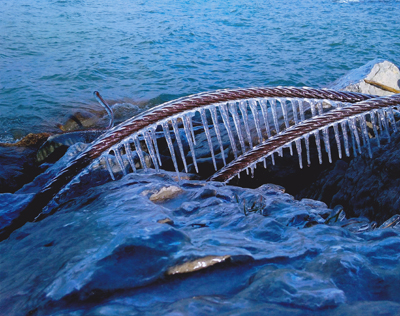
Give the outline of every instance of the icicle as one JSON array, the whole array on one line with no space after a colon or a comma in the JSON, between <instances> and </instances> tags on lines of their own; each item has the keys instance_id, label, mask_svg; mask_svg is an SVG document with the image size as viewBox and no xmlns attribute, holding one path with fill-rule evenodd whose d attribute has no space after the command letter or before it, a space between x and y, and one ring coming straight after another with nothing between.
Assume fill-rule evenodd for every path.
<instances>
[{"instance_id":1,"label":"icicle","mask_svg":"<svg viewBox=\"0 0 400 316\"><path fill-rule=\"evenodd\" d=\"M369 143L369 139L368 130L366 124L365 115L361 115L360 117L359 115L359 121L361 136L362 138L362 142L363 146L366 146L368 141L368 145ZM364 129L364 125L365 127L365 132ZM364 124L365 122L365 126ZM365 133L366 131L366 135Z\"/></svg>"},{"instance_id":2,"label":"icicle","mask_svg":"<svg viewBox=\"0 0 400 316\"><path fill-rule=\"evenodd\" d=\"M360 125L362 133L364 139L364 143L367 147L368 153L370 158L372 158L372 154L369 137L368 132L365 115L362 115L360 118Z\"/></svg>"},{"instance_id":3,"label":"icicle","mask_svg":"<svg viewBox=\"0 0 400 316\"><path fill-rule=\"evenodd\" d=\"M136 134L133 138L134 143L135 145L136 151L139 157L142 167L146 172L147 170L147 165L146 165L142 149L139 141L137 136Z\"/></svg>"},{"instance_id":4,"label":"icicle","mask_svg":"<svg viewBox=\"0 0 400 316\"><path fill-rule=\"evenodd\" d=\"M173 128L174 134L175 132L176 139L180 153L181 157L184 167L186 173L188 173L187 163L186 160L182 142L179 131L176 119L171 119L171 123Z\"/></svg>"},{"instance_id":5,"label":"icicle","mask_svg":"<svg viewBox=\"0 0 400 316\"><path fill-rule=\"evenodd\" d=\"M187 119L189 123L190 129L191 133L192 131L193 144L197 145L196 144L196 136L194 134L193 124L192 120L192 116L187 116Z\"/></svg>"},{"instance_id":6,"label":"icicle","mask_svg":"<svg viewBox=\"0 0 400 316\"><path fill-rule=\"evenodd\" d=\"M250 167L251 171L251 178L254 178L254 170L255 168L253 163Z\"/></svg>"},{"instance_id":7,"label":"icicle","mask_svg":"<svg viewBox=\"0 0 400 316\"><path fill-rule=\"evenodd\" d=\"M310 105L312 117L315 117L316 115L316 108L315 101L313 100L308 100L308 102Z\"/></svg>"},{"instance_id":8,"label":"icicle","mask_svg":"<svg viewBox=\"0 0 400 316\"><path fill-rule=\"evenodd\" d=\"M313 133L315 138L315 142L317 147L319 160L319 163L322 164L322 158L321 145L320 140L319 131L317 131Z\"/></svg>"},{"instance_id":9,"label":"icicle","mask_svg":"<svg viewBox=\"0 0 400 316\"><path fill-rule=\"evenodd\" d=\"M347 121L350 133L352 139L352 143L353 153L354 157L357 157L357 149L354 133L349 119L347 119Z\"/></svg>"},{"instance_id":10,"label":"icicle","mask_svg":"<svg viewBox=\"0 0 400 316\"><path fill-rule=\"evenodd\" d=\"M267 105L266 101L263 99L261 99L260 102L261 109L263 117L266 130L268 138L272 137L271 136L271 134L269 124L268 112Z\"/></svg>"},{"instance_id":11,"label":"icicle","mask_svg":"<svg viewBox=\"0 0 400 316\"><path fill-rule=\"evenodd\" d=\"M300 120L303 121L305 120L305 114L303 101L301 98L299 101L298 99L299 106L300 116Z\"/></svg>"},{"instance_id":12,"label":"icicle","mask_svg":"<svg viewBox=\"0 0 400 316\"><path fill-rule=\"evenodd\" d=\"M200 111L201 118L203 126L206 136L210 150L213 162L214 168L217 172L217 167L214 153L212 141L210 133L206 116L205 111L202 107L199 111Z\"/></svg>"},{"instance_id":13,"label":"icicle","mask_svg":"<svg viewBox=\"0 0 400 316\"><path fill-rule=\"evenodd\" d=\"M359 154L361 154L361 145L359 136L356 124L355 118L349 118L350 128L352 131L354 135L356 142Z\"/></svg>"},{"instance_id":14,"label":"icicle","mask_svg":"<svg viewBox=\"0 0 400 316\"><path fill-rule=\"evenodd\" d=\"M301 141L302 140L299 139L295 140L295 143L298 156L299 161L299 165L301 169L303 168L302 157L302 152Z\"/></svg>"},{"instance_id":15,"label":"icicle","mask_svg":"<svg viewBox=\"0 0 400 316\"><path fill-rule=\"evenodd\" d=\"M329 132L328 128L323 128L322 131L324 141L325 145L325 150L328 154L328 151L330 151L329 133Z\"/></svg>"},{"instance_id":16,"label":"icicle","mask_svg":"<svg viewBox=\"0 0 400 316\"><path fill-rule=\"evenodd\" d=\"M397 128L394 115L393 110L392 108L389 108L388 112L387 110L387 115L389 119L391 126L394 132L397 132Z\"/></svg>"},{"instance_id":17,"label":"icicle","mask_svg":"<svg viewBox=\"0 0 400 316\"><path fill-rule=\"evenodd\" d=\"M388 137L388 140L390 143L391 139L389 131L388 124L386 118L386 116L384 110L380 109L378 111L378 116L380 119L380 123L381 121L384 130L385 130Z\"/></svg>"},{"instance_id":18,"label":"icicle","mask_svg":"<svg viewBox=\"0 0 400 316\"><path fill-rule=\"evenodd\" d=\"M156 172L159 172L159 168L156 156L151 137L150 130L144 130L143 132L143 136L147 147L151 158L153 162Z\"/></svg>"},{"instance_id":19,"label":"icicle","mask_svg":"<svg viewBox=\"0 0 400 316\"><path fill-rule=\"evenodd\" d=\"M246 170L246 174L249 175L249 168L244 169Z\"/></svg>"},{"instance_id":20,"label":"icicle","mask_svg":"<svg viewBox=\"0 0 400 316\"><path fill-rule=\"evenodd\" d=\"M329 132L328 127L326 127L322 129L322 130L324 137L325 148L328 155L329 162L332 163L331 151L329 137Z\"/></svg>"},{"instance_id":21,"label":"icicle","mask_svg":"<svg viewBox=\"0 0 400 316\"><path fill-rule=\"evenodd\" d=\"M322 101L317 101L316 104L318 111L318 115L322 115L324 111L323 110L323 106Z\"/></svg>"},{"instance_id":22,"label":"icicle","mask_svg":"<svg viewBox=\"0 0 400 316\"><path fill-rule=\"evenodd\" d=\"M240 120L237 112L236 105L235 103L230 103L230 111L232 115L237 132L241 146L242 150L242 153L245 153L246 151L245 147L244 140L241 127Z\"/></svg>"},{"instance_id":23,"label":"icicle","mask_svg":"<svg viewBox=\"0 0 400 316\"><path fill-rule=\"evenodd\" d=\"M178 179L180 182L180 178L179 171L177 161L174 149L171 138L168 124L165 120L162 124L162 126L169 150L171 154L171 156Z\"/></svg>"},{"instance_id":24,"label":"icicle","mask_svg":"<svg viewBox=\"0 0 400 316\"><path fill-rule=\"evenodd\" d=\"M289 143L291 144L287 147L289 147L290 155L293 156L293 150L292 143Z\"/></svg>"},{"instance_id":25,"label":"icicle","mask_svg":"<svg viewBox=\"0 0 400 316\"><path fill-rule=\"evenodd\" d=\"M383 134L383 129L381 120L379 110L375 110L375 113L377 117L379 125L379 129L381 133L381 137Z\"/></svg>"},{"instance_id":26,"label":"icicle","mask_svg":"<svg viewBox=\"0 0 400 316\"><path fill-rule=\"evenodd\" d=\"M267 164L265 156L263 159L263 165L265 169L267 168Z\"/></svg>"},{"instance_id":27,"label":"icicle","mask_svg":"<svg viewBox=\"0 0 400 316\"><path fill-rule=\"evenodd\" d=\"M314 132L315 140L317 146L319 159L319 163L322 164L322 160L321 145L319 132ZM312 116L313 117L317 116L316 103L314 100L308 100L308 102L310 105Z\"/></svg>"},{"instance_id":28,"label":"icicle","mask_svg":"<svg viewBox=\"0 0 400 316\"><path fill-rule=\"evenodd\" d=\"M273 153L272 151L271 156L272 164L275 165L274 151Z\"/></svg>"},{"instance_id":29,"label":"icicle","mask_svg":"<svg viewBox=\"0 0 400 316\"><path fill-rule=\"evenodd\" d=\"M196 159L194 145L191 133L191 129L193 131L190 124L187 116L184 116L183 119L184 130L189 144L189 147L191 152L193 163L197 174L198 173L199 173Z\"/></svg>"},{"instance_id":30,"label":"icicle","mask_svg":"<svg viewBox=\"0 0 400 316\"><path fill-rule=\"evenodd\" d=\"M341 147L340 136L338 127L338 123L336 123L333 125L335 136L335 138L337 145L339 159L342 159L342 154Z\"/></svg>"},{"instance_id":31,"label":"icicle","mask_svg":"<svg viewBox=\"0 0 400 316\"><path fill-rule=\"evenodd\" d=\"M372 123L375 139L376 137L378 147L380 147L380 140L376 125L375 115L375 111L370 111L369 113L370 117L371 125Z\"/></svg>"},{"instance_id":32,"label":"icicle","mask_svg":"<svg viewBox=\"0 0 400 316\"><path fill-rule=\"evenodd\" d=\"M299 122L298 114L297 103L298 102L297 99L292 99L291 102L293 114L295 124L296 126Z\"/></svg>"},{"instance_id":33,"label":"icicle","mask_svg":"<svg viewBox=\"0 0 400 316\"><path fill-rule=\"evenodd\" d=\"M330 147L329 132L328 128L323 128L322 130L325 146L325 150L329 155L330 157L330 151L331 151ZM331 162L331 157L330 159L330 164Z\"/></svg>"},{"instance_id":34,"label":"icicle","mask_svg":"<svg viewBox=\"0 0 400 316\"><path fill-rule=\"evenodd\" d=\"M220 131L216 107L214 106L213 106L209 108L209 112L210 111L213 123L215 132L216 133L218 142L220 146L221 156L222 156L224 167L226 164L225 155L223 145Z\"/></svg>"},{"instance_id":35,"label":"icicle","mask_svg":"<svg viewBox=\"0 0 400 316\"><path fill-rule=\"evenodd\" d=\"M159 152L157 141L157 138L155 133L155 129L153 128L151 129L150 130L150 136L155 149L156 155L158 160L159 166L162 166L162 163L161 158Z\"/></svg>"},{"instance_id":36,"label":"icicle","mask_svg":"<svg viewBox=\"0 0 400 316\"><path fill-rule=\"evenodd\" d=\"M247 101L242 101L240 102L239 103L239 108L241 112L244 123L245 128L249 145L251 149L253 148L252 139L248 122L247 103Z\"/></svg>"},{"instance_id":37,"label":"icicle","mask_svg":"<svg viewBox=\"0 0 400 316\"><path fill-rule=\"evenodd\" d=\"M133 158L129 140L127 140L124 142L124 146L126 154L128 158L128 160L134 173L136 173L137 172L134 160Z\"/></svg>"},{"instance_id":38,"label":"icicle","mask_svg":"<svg viewBox=\"0 0 400 316\"><path fill-rule=\"evenodd\" d=\"M273 117L276 133L279 133L280 130L279 127L278 117L276 105L276 100L274 99L270 99L271 109L271 110Z\"/></svg>"},{"instance_id":39,"label":"icicle","mask_svg":"<svg viewBox=\"0 0 400 316\"><path fill-rule=\"evenodd\" d=\"M260 122L257 109L257 102L254 100L250 100L249 103L250 108L253 116L256 128L257 134L259 139L259 143L263 142L262 141L262 135L260 126Z\"/></svg>"},{"instance_id":40,"label":"icicle","mask_svg":"<svg viewBox=\"0 0 400 316\"><path fill-rule=\"evenodd\" d=\"M109 162L109 158L104 156L103 157L105 161L106 167L113 181L114 179L115 181L115 179L111 166ZM108 157L108 154L107 155Z\"/></svg>"},{"instance_id":41,"label":"icicle","mask_svg":"<svg viewBox=\"0 0 400 316\"><path fill-rule=\"evenodd\" d=\"M341 125L343 135L344 145L345 150L347 158L348 157L350 157L349 144L348 135L346 125L346 121L344 121L340 123Z\"/></svg>"},{"instance_id":42,"label":"icicle","mask_svg":"<svg viewBox=\"0 0 400 316\"><path fill-rule=\"evenodd\" d=\"M286 128L289 128L289 124L288 113L287 108L286 99L285 99L279 98L281 99L278 99L280 103L282 110L283 115Z\"/></svg>"},{"instance_id":43,"label":"icicle","mask_svg":"<svg viewBox=\"0 0 400 316\"><path fill-rule=\"evenodd\" d=\"M311 164L310 153L309 137L309 134L308 134L304 136L304 138L306 146L307 162L309 166Z\"/></svg>"},{"instance_id":44,"label":"icicle","mask_svg":"<svg viewBox=\"0 0 400 316\"><path fill-rule=\"evenodd\" d=\"M119 151L118 146L115 146L111 148L110 151L113 151L115 155L117 162L120 168L124 175L128 174L127 173L125 169L123 160L120 152Z\"/></svg>"},{"instance_id":45,"label":"icicle","mask_svg":"<svg viewBox=\"0 0 400 316\"><path fill-rule=\"evenodd\" d=\"M224 125L227 131L229 139L230 139L231 146L235 159L238 157L238 151L236 146L236 142L235 142L230 124L228 112L226 104L222 104L219 108L223 119Z\"/></svg>"}]
</instances>

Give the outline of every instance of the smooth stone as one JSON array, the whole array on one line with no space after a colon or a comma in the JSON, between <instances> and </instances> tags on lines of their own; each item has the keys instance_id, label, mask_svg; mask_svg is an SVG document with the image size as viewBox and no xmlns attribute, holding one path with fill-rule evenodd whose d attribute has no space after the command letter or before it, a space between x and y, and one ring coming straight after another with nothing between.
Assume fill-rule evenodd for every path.
<instances>
[{"instance_id":1,"label":"smooth stone","mask_svg":"<svg viewBox=\"0 0 400 316\"><path fill-rule=\"evenodd\" d=\"M330 85L329 88L343 91L356 92L374 95L383 96L393 95L393 93L365 82L364 79L376 82L400 91L400 69L394 64L386 60L373 60L365 65L351 71L344 76L340 78Z\"/></svg>"},{"instance_id":2,"label":"smooth stone","mask_svg":"<svg viewBox=\"0 0 400 316\"><path fill-rule=\"evenodd\" d=\"M161 203L167 200L175 198L185 192L180 187L174 186L169 186L161 188L158 192L152 194L149 199L153 202L157 203Z\"/></svg>"},{"instance_id":3,"label":"smooth stone","mask_svg":"<svg viewBox=\"0 0 400 316\"><path fill-rule=\"evenodd\" d=\"M232 256L226 255L224 256L208 256L196 259L170 268L166 271L166 275L170 275L190 273L204 269L215 265L224 262L226 262Z\"/></svg>"},{"instance_id":4,"label":"smooth stone","mask_svg":"<svg viewBox=\"0 0 400 316\"><path fill-rule=\"evenodd\" d=\"M163 218L165 219L161 219L157 221L157 222L161 224L165 224L174 225L173 219L172 221L170 218Z\"/></svg>"}]
</instances>

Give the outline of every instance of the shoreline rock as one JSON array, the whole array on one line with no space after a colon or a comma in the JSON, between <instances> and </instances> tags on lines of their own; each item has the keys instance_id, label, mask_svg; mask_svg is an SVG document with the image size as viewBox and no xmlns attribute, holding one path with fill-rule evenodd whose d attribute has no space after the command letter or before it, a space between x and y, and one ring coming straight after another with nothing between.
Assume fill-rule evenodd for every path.
<instances>
[{"instance_id":1,"label":"shoreline rock","mask_svg":"<svg viewBox=\"0 0 400 316\"><path fill-rule=\"evenodd\" d=\"M377 87L364 81L365 80L373 81L387 86L400 91L400 70L395 64L389 61L377 59L371 61L365 65L350 71L345 75L328 86L328 88L337 90L362 93L381 96L385 96L392 95L393 93Z\"/></svg>"}]
</instances>

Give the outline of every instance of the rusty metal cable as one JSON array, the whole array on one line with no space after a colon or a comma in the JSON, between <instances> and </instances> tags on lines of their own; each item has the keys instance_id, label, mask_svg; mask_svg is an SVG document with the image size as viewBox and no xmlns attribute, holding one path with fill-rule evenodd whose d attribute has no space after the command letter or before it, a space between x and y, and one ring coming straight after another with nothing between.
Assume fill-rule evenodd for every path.
<instances>
[{"instance_id":1,"label":"rusty metal cable","mask_svg":"<svg viewBox=\"0 0 400 316\"><path fill-rule=\"evenodd\" d=\"M272 137L252 149L236 159L209 178L208 181L216 181L227 182L236 175L264 157L268 156L278 149L289 144L303 135L309 134L322 128L344 119L357 115L370 112L372 110L384 108L400 104L400 94L392 96L375 98L357 103L349 107L337 108L324 114L299 123Z\"/></svg>"}]
</instances>

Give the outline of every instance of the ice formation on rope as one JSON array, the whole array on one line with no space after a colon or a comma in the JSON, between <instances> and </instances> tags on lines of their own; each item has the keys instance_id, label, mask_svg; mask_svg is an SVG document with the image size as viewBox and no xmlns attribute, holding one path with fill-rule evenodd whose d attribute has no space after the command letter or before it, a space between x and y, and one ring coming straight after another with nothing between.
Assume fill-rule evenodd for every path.
<instances>
[{"instance_id":1,"label":"ice formation on rope","mask_svg":"<svg viewBox=\"0 0 400 316\"><path fill-rule=\"evenodd\" d=\"M362 145L367 148L368 154L372 158L370 139L368 128L369 123L377 140L378 146L380 146L379 138L385 135L390 142L390 129L397 131L393 109L399 110L400 106L400 94L394 96L375 98L354 104L336 108L326 113L319 113L311 118L292 126L261 143L224 167L212 176L209 180L227 182L242 171L249 169L253 171L257 164L264 161L269 157L273 158L275 153L280 153L282 148L295 146L299 162L300 168L303 168L302 141L306 144L307 158L309 160L309 149L308 140L311 135L314 136L318 152L320 163L322 162L322 153L320 140L321 132L329 161L332 162L329 138L329 131L332 130L335 136L339 159L342 155L341 147L344 147L346 156L350 156L350 149L352 146L354 156L357 156L357 151L360 155ZM343 138L343 143L342 143L339 130L340 125ZM348 136L349 132L351 136L351 146Z\"/></svg>"},{"instance_id":2,"label":"ice formation on rope","mask_svg":"<svg viewBox=\"0 0 400 316\"><path fill-rule=\"evenodd\" d=\"M156 130L161 126L163 137L166 141L175 170L179 178L179 165L183 165L184 172L188 172L187 153L182 143L182 134L187 141L193 164L198 172L196 160L196 139L193 124L193 119L197 112L200 117L201 129L204 132L215 171L218 170L216 155L220 153L225 167L226 163L223 140L221 136L221 130L225 131L228 136L231 150L236 158L252 149L254 140L258 145L268 138L273 134L279 134L294 124L298 124L305 120L306 112L311 110L311 118L324 113L323 102L325 107L332 108L347 106L347 103L325 99L313 99L265 97L267 98L252 98L245 100L238 100L214 103L168 117L149 125L125 138L102 153L97 159L105 165L114 181L118 173L137 172L133 156L135 152L138 157L142 168L147 171L147 166L144 158L145 152L149 154L154 168L158 171L162 161L158 148ZM323 129L323 138L325 145L329 148L327 129ZM321 147L318 143L319 157L322 162ZM314 133L319 144L319 133ZM299 140L295 143L299 151ZM277 150L282 156L282 149ZM309 158L309 151L307 145L307 155ZM180 128L178 122L182 122ZM214 148L218 148L217 153Z\"/></svg>"}]
</instances>

